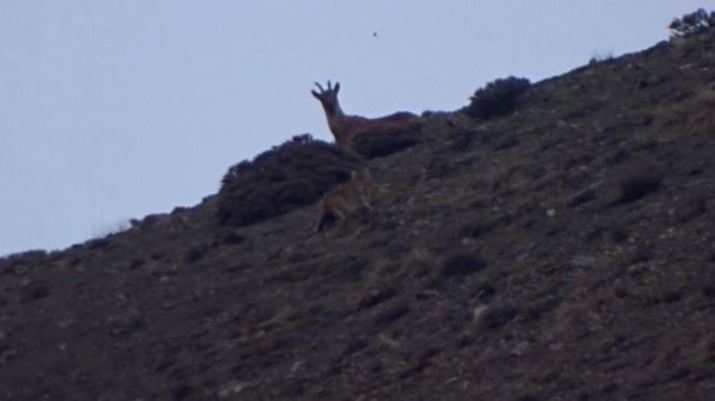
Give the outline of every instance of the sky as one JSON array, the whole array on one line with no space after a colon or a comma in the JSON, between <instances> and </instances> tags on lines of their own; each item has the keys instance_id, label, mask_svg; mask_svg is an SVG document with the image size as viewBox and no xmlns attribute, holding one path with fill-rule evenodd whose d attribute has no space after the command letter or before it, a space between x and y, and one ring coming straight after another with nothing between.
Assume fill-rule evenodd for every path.
<instances>
[{"instance_id":1,"label":"sky","mask_svg":"<svg viewBox=\"0 0 715 401\"><path fill-rule=\"evenodd\" d=\"M668 38L668 22L700 7L713 10L715 1L661 0L543 0L539 1L415 0L211 0L0 0L0 255L35 249L57 250L120 229L130 219L198 204L203 197L217 193L222 175L232 165L277 145L297 134L310 133L318 139L332 140L320 105L309 93L316 81L339 80L341 105L347 113L374 117L398 111L454 110L466 105L473 91L492 80L515 74L535 81L561 74L586 63L590 58L636 52Z\"/></svg>"}]
</instances>

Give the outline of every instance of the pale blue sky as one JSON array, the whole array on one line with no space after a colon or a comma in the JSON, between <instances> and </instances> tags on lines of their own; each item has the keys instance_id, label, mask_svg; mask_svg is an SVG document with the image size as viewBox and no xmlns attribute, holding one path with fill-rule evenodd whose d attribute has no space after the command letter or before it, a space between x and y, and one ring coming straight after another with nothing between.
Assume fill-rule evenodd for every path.
<instances>
[{"instance_id":1,"label":"pale blue sky","mask_svg":"<svg viewBox=\"0 0 715 401\"><path fill-rule=\"evenodd\" d=\"M128 219L197 204L203 197L216 192L225 169L297 134L308 132L321 139L330 139L320 106L308 93L315 81L340 80L342 107L349 113L377 116L399 110L454 110L466 104L473 91L488 81L513 74L536 81L585 64L592 55L638 51L668 37L666 26L672 18L702 7L712 10L714 1L660 0L427 1L423 0L270 0L252 1L230 0L0 0L0 255L33 248L60 249L110 230Z\"/></svg>"}]
</instances>

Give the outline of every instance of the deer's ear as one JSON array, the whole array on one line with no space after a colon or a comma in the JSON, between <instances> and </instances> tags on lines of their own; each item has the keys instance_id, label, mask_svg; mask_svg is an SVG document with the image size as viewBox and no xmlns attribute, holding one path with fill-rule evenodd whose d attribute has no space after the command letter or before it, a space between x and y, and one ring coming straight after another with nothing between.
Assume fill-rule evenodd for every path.
<instances>
[{"instance_id":1,"label":"deer's ear","mask_svg":"<svg viewBox=\"0 0 715 401\"><path fill-rule=\"evenodd\" d=\"M337 94L340 88L340 86L339 82L336 82L334 89L334 92Z\"/></svg>"},{"instance_id":2,"label":"deer's ear","mask_svg":"<svg viewBox=\"0 0 715 401\"><path fill-rule=\"evenodd\" d=\"M311 90L312 95L317 99L320 100L321 98L319 94L319 93L314 90Z\"/></svg>"}]
</instances>

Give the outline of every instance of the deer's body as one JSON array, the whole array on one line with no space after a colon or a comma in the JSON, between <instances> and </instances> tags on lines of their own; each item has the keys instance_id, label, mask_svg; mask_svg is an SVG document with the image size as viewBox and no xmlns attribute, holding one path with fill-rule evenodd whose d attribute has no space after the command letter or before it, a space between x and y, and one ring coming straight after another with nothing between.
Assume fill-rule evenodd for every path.
<instances>
[{"instance_id":1,"label":"deer's body","mask_svg":"<svg viewBox=\"0 0 715 401\"><path fill-rule=\"evenodd\" d=\"M372 206L371 202L375 192L374 185L370 172L366 167L361 170L356 172L352 172L350 180L341 184L324 195L320 204L321 216L315 231L321 231L329 220L343 220L351 214L356 212L361 209L371 210Z\"/></svg>"},{"instance_id":2,"label":"deer's body","mask_svg":"<svg viewBox=\"0 0 715 401\"><path fill-rule=\"evenodd\" d=\"M350 149L352 145L354 138L373 129L386 128L406 127L418 121L419 117L417 115L407 112L399 112L379 118L370 118L354 115L346 115L341 108L337 97L340 87L338 82L333 88L329 80L326 90L320 84L316 83L316 85L321 92L311 91L314 97L320 101L325 112L328 124L338 146L345 149Z\"/></svg>"}]
</instances>

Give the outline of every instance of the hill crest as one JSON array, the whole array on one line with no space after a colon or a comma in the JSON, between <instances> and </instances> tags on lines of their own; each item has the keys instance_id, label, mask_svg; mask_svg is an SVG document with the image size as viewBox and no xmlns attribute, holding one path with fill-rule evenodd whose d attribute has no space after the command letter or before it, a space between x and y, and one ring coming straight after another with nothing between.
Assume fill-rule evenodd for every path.
<instances>
[{"instance_id":1,"label":"hill crest","mask_svg":"<svg viewBox=\"0 0 715 401\"><path fill-rule=\"evenodd\" d=\"M209 196L200 205L137 221L133 229L50 254L37 251L0 259L0 399L204 400L223 399L431 399L437 394L446 399L708 399L715 384L715 321L711 318L715 304L715 153L712 86L715 81L715 35L710 31L614 59L598 62L532 85L511 115L485 120L470 118L464 111L431 114L416 143L368 162L380 190L373 214L356 217L316 235L309 235L318 212L316 205L299 206L275 217L241 227L217 224L217 197Z\"/></svg>"}]
</instances>

